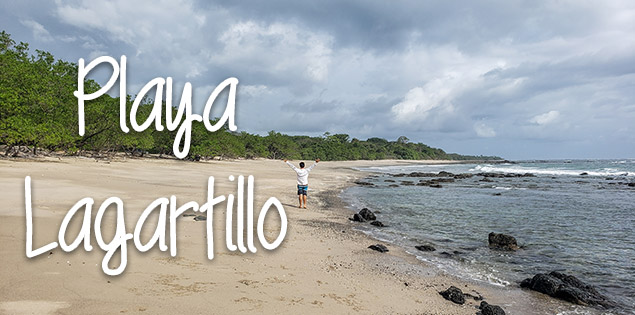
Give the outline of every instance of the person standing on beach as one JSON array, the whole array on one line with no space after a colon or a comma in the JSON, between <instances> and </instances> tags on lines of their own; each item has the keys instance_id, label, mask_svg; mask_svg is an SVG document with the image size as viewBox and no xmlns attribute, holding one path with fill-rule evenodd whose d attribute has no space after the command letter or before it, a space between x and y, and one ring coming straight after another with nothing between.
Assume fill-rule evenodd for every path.
<instances>
[{"instance_id":1,"label":"person standing on beach","mask_svg":"<svg viewBox=\"0 0 635 315\"><path fill-rule=\"evenodd\" d=\"M314 164L306 169L305 166L305 162L300 162L299 164L300 168L297 168L286 159L283 161L292 168L296 172L297 176L297 191L299 202L299 208L303 208L306 209L308 185L308 176L310 171L316 166L320 159L316 159Z\"/></svg>"}]
</instances>

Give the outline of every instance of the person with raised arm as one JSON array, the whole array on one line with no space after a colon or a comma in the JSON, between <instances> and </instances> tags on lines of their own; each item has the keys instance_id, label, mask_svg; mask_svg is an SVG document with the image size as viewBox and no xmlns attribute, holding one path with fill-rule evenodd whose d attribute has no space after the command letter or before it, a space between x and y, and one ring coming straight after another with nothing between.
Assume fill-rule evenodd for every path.
<instances>
[{"instance_id":1,"label":"person with raised arm","mask_svg":"<svg viewBox=\"0 0 635 315\"><path fill-rule=\"evenodd\" d=\"M283 161L292 168L296 172L297 176L297 191L299 202L299 208L303 208L306 209L308 186L308 176L310 171L316 166L320 159L316 159L314 164L307 168L305 168L305 162L300 162L299 164L300 168L297 168L286 159Z\"/></svg>"}]
</instances>

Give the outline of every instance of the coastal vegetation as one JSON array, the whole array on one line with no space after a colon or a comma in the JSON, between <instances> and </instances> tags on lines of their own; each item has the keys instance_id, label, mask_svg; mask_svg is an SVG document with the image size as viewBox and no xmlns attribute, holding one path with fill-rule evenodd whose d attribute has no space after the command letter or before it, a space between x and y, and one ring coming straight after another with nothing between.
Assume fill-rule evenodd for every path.
<instances>
[{"instance_id":1,"label":"coastal vegetation","mask_svg":"<svg viewBox=\"0 0 635 315\"><path fill-rule=\"evenodd\" d=\"M34 156L41 150L60 152L71 155L90 152L104 154L122 152L132 155L156 154L160 156L173 154L172 143L177 131L159 131L148 129L141 132L124 133L119 127L119 99L106 94L90 101L85 108L85 135L80 137L78 130L77 100L73 94L77 87L78 64L57 59L49 52L38 50L32 55L26 42L17 43L3 30L0 34L0 143L6 155L12 155L27 147ZM189 158L209 158L213 157L230 158L313 159L317 157L325 160L432 159L470 160L501 159L493 156L471 156L447 153L441 149L433 148L421 143L414 143L404 136L392 141L380 138L358 139L345 134L332 134L327 132L320 136L294 136L271 131L266 136L244 132L232 132L225 128L212 133L208 132L202 123L195 123L192 127L192 140ZM145 97L138 111L137 120L144 121L150 114L154 101ZM97 91L102 87L94 80L86 80L84 89L87 94ZM128 95L126 101L130 108L132 96Z\"/></svg>"}]
</instances>

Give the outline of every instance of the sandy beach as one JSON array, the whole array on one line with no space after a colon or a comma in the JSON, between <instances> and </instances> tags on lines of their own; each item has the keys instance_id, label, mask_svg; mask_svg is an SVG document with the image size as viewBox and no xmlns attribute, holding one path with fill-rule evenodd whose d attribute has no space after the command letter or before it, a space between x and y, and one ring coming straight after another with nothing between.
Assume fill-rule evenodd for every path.
<instances>
[{"instance_id":1,"label":"sandy beach","mask_svg":"<svg viewBox=\"0 0 635 315\"><path fill-rule=\"evenodd\" d=\"M457 279L421 262L398 247L386 243L391 252L381 253L366 248L379 242L355 230L348 218L353 214L337 196L356 179L367 175L351 167L415 162L388 161L320 162L310 175L309 209L298 209L294 173L282 161L266 160L189 162L173 160L136 159L100 160L68 157L31 160L0 160L0 277L0 312L8 314L85 314L139 313L158 314L188 313L197 314L264 313L318 314L329 313L475 314L480 301L469 300L463 305L456 305L442 298L437 292L454 285L469 293L482 295L488 303L502 306L508 314L542 314L564 304L535 293ZM277 197L284 206L288 221L288 232L281 246L269 252L256 241L258 253L229 252L225 245L225 201L214 211L215 258L211 261L207 259L205 222L181 216L177 224L178 252L176 258L156 248L140 254L129 240L128 265L122 275L106 276L100 267L104 253L97 245L91 230L93 250L87 253L81 246L69 254L58 248L29 260L25 254L25 211L24 188L25 176L31 176L33 193L34 249L56 240L63 217L78 200L89 196L95 200L94 213L102 201L115 195L125 202L126 230L131 231L144 208L157 198L176 196L179 206L192 200L202 204L206 200L208 176L216 177L215 195L236 194L236 183L228 180L229 175L253 175L255 179L255 217L268 197ZM266 235L276 238L280 220L271 210L265 224ZM114 211L110 211L103 226L106 241L113 236ZM74 219L67 233L69 243L78 234L81 219ZM148 223L143 235L148 238L156 225Z\"/></svg>"}]
</instances>

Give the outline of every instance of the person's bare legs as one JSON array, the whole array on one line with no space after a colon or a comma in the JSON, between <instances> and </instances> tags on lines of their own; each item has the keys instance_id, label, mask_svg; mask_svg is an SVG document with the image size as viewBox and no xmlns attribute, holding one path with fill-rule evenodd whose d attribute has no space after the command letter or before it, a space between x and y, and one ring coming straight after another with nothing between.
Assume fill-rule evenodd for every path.
<instances>
[{"instance_id":1,"label":"person's bare legs","mask_svg":"<svg viewBox=\"0 0 635 315\"><path fill-rule=\"evenodd\" d=\"M299 208L302 208L302 204L303 200L302 196L304 195L300 194L298 195L299 203Z\"/></svg>"},{"instance_id":2,"label":"person's bare legs","mask_svg":"<svg viewBox=\"0 0 635 315\"><path fill-rule=\"evenodd\" d=\"M306 204L307 206L307 195L302 195L302 198L304 203L304 207L305 209L307 208Z\"/></svg>"}]
</instances>

